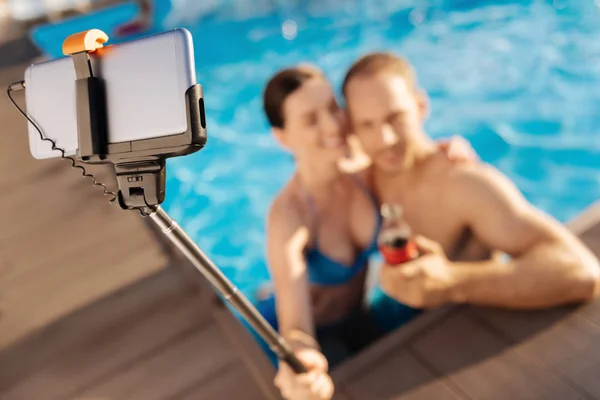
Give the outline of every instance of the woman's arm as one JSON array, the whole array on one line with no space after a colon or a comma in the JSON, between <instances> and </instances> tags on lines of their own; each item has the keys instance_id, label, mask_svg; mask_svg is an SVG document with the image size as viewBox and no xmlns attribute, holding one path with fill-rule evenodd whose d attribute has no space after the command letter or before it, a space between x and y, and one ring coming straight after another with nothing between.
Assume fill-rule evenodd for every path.
<instances>
[{"instance_id":1,"label":"woman's arm","mask_svg":"<svg viewBox=\"0 0 600 400\"><path fill-rule=\"evenodd\" d=\"M296 349L305 347L318 348L315 333L310 296L310 290L307 275L307 268L304 257L304 251L309 241L310 234L308 229L302 220L301 212L293 202L278 197L273 204L268 215L267 226L267 258L273 281L276 297L276 309L280 334Z\"/></svg>"},{"instance_id":2,"label":"woman's arm","mask_svg":"<svg viewBox=\"0 0 600 400\"><path fill-rule=\"evenodd\" d=\"M277 314L280 334L290 343L296 355L309 371L305 374L295 374L286 363L281 363L274 381L285 399L318 399L327 400L332 398L335 387L331 378L327 373L328 364L315 338L315 331L306 262L304 256L304 251L310 239L310 233L303 220L301 210L291 201L287 201L282 197L274 202L269 214L267 224L267 256L275 288Z\"/></svg>"}]
</instances>

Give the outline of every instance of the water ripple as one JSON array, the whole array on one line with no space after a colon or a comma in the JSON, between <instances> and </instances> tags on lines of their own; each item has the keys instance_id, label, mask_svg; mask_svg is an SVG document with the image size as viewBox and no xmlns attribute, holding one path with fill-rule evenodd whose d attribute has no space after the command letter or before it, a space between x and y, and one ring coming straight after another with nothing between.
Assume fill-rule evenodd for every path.
<instances>
[{"instance_id":1,"label":"water ripple","mask_svg":"<svg viewBox=\"0 0 600 400\"><path fill-rule=\"evenodd\" d=\"M508 175L530 201L564 222L600 197L600 92L594 89L600 86L600 11L592 0L535 1L408 0L398 1L279 0L254 2L230 0L197 6L192 10L205 16L190 27L195 39L198 78L205 90L209 138L207 148L191 156L169 161L165 208L248 295L269 277L264 259L264 218L271 200L293 170L292 159L273 141L261 108L261 93L266 79L279 68L308 60L323 68L337 87L346 69L356 57L373 50L390 50L407 56L416 66L421 84L429 93L432 110L426 129L435 137L464 134L482 157ZM282 35L282 24L293 20L298 31L290 40ZM171 19L186 18L172 14Z\"/></svg>"}]
</instances>

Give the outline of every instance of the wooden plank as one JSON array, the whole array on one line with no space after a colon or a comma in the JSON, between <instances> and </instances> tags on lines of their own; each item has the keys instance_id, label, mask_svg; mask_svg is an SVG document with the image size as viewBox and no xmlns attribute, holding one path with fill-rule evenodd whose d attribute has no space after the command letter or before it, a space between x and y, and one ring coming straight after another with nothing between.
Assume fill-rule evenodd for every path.
<instances>
[{"instance_id":1,"label":"wooden plank","mask_svg":"<svg viewBox=\"0 0 600 400\"><path fill-rule=\"evenodd\" d=\"M597 220L597 222L582 234L591 238L595 238L600 239L600 221Z\"/></svg>"},{"instance_id":2,"label":"wooden plank","mask_svg":"<svg viewBox=\"0 0 600 400\"><path fill-rule=\"evenodd\" d=\"M566 224L568 228L578 235L585 245L589 247L592 252L598 257L600 257L600 201L599 201L588 208L572 220Z\"/></svg>"},{"instance_id":3,"label":"wooden plank","mask_svg":"<svg viewBox=\"0 0 600 400\"><path fill-rule=\"evenodd\" d=\"M446 376L471 398L500 400L537 399L552 400L582 399L586 397L547 371L543 366L527 358L510 347L507 343L464 315L457 314L441 322L414 341L412 347L417 354L429 363L431 368Z\"/></svg>"},{"instance_id":4,"label":"wooden plank","mask_svg":"<svg viewBox=\"0 0 600 400\"><path fill-rule=\"evenodd\" d=\"M581 235L580 237L584 244L598 257L600 257L600 233L596 232L600 230L600 223L596 225L588 231Z\"/></svg>"},{"instance_id":5,"label":"wooden plank","mask_svg":"<svg viewBox=\"0 0 600 400\"><path fill-rule=\"evenodd\" d=\"M259 390L248 371L236 365L228 364L225 368L217 370L207 379L203 379L187 391L177 396L172 397L173 400L204 400L227 399L264 400L263 392Z\"/></svg>"},{"instance_id":6,"label":"wooden plank","mask_svg":"<svg viewBox=\"0 0 600 400\"><path fill-rule=\"evenodd\" d=\"M68 347L53 345L57 348L61 348L61 353L47 358L41 366L29 371L26 377L10 386L0 396L4 400L38 398L43 393L46 400L69 398L69 393L77 393L114 375L165 347L169 346L182 336L210 322L210 315L205 304L201 303L197 294L183 291L150 306L139 309L125 319L104 321L94 332L89 332L79 341L75 341ZM19 357L37 357L34 353L26 350L12 355ZM11 359L3 359L3 365L9 368ZM51 341L56 340L52 335L45 339ZM172 368L176 363L163 365Z\"/></svg>"},{"instance_id":7,"label":"wooden plank","mask_svg":"<svg viewBox=\"0 0 600 400\"><path fill-rule=\"evenodd\" d=\"M281 398L279 391L273 383L276 372L274 367L268 359L263 351L255 340L219 298L215 295L214 300L213 316L216 322L235 350L253 378L255 382L261 389L263 399L274 400L280 400Z\"/></svg>"},{"instance_id":8,"label":"wooden plank","mask_svg":"<svg viewBox=\"0 0 600 400\"><path fill-rule=\"evenodd\" d=\"M343 390L343 388L338 385L335 389L334 395L332 399L333 400L356 400Z\"/></svg>"},{"instance_id":9,"label":"wooden plank","mask_svg":"<svg viewBox=\"0 0 600 400\"><path fill-rule=\"evenodd\" d=\"M454 313L458 312L462 308L452 306L429 311L416 318L412 321L377 341L369 346L361 352L350 359L344 362L331 371L331 375L336 382L347 382L355 379L363 374L376 368L381 359L396 351L400 348L404 348L410 339L420 334L434 324Z\"/></svg>"},{"instance_id":10,"label":"wooden plank","mask_svg":"<svg viewBox=\"0 0 600 400\"><path fill-rule=\"evenodd\" d=\"M588 224L587 229L581 237L585 244L593 251L596 256L600 258L600 202L599 204L587 213L589 214L593 213L593 218L595 218L595 223L588 219ZM596 325L600 327L600 301L596 301L581 307L578 311L579 315L587 319Z\"/></svg>"},{"instance_id":11,"label":"wooden plank","mask_svg":"<svg viewBox=\"0 0 600 400\"><path fill-rule=\"evenodd\" d=\"M8 195L0 197L0 207L12 211L5 216L6 222L12 229L1 230L0 238L3 242L7 240L26 240L30 242L35 238L29 236L32 232L43 239L52 237L66 218L70 220L80 220L78 229L69 232L79 234L90 231L95 222L99 225L107 225L106 221L93 221L94 215L100 215L109 219L108 223L116 223L120 226L124 227L141 222L140 218L132 212L123 211L117 205L109 206L109 197L102 195L102 189L92 186L90 181L81 178L79 172L74 170L72 174L68 170L55 172L49 179L37 179L12 191ZM25 214L30 217L24 219ZM91 226L84 224L91 222Z\"/></svg>"},{"instance_id":12,"label":"wooden plank","mask_svg":"<svg viewBox=\"0 0 600 400\"><path fill-rule=\"evenodd\" d=\"M55 266L44 264L29 276L18 279L7 279L0 284L0 289L4 309L0 325L0 348L8 345L31 332L68 314L76 309L101 298L121 287L134 282L165 267L159 264L149 263L149 255L161 260L161 253L157 253L156 248L150 248L145 252L131 252L130 248L146 247L147 241L143 235L138 236L128 231L114 234L113 240L120 241L121 245L111 246L111 257L93 260L81 257L79 262L67 256L57 256ZM79 249L93 254L93 250L107 243L100 237L90 245ZM22 257L26 260L30 257Z\"/></svg>"},{"instance_id":13,"label":"wooden plank","mask_svg":"<svg viewBox=\"0 0 600 400\"><path fill-rule=\"evenodd\" d=\"M528 357L536 359L543 363L556 374L576 387L589 398L600 398L600 382L597 377L600 366L600 348L596 345L600 340L600 327L583 318L575 313L567 312L573 308L565 308L557 310L551 310L536 313L526 312L519 313L515 312L509 313L498 310L489 310L485 312L475 309L474 314L497 332L516 344L516 349Z\"/></svg>"},{"instance_id":14,"label":"wooden plank","mask_svg":"<svg viewBox=\"0 0 600 400\"><path fill-rule=\"evenodd\" d=\"M476 307L470 308L464 312L469 318L473 318L480 322L484 322L498 331L498 333L511 343L523 341L534 340L541 334L554 329L558 325L569 323L575 318L575 311L585 306L574 305L553 308L544 310L510 310L482 307Z\"/></svg>"},{"instance_id":15,"label":"wooden plank","mask_svg":"<svg viewBox=\"0 0 600 400\"><path fill-rule=\"evenodd\" d=\"M580 308L577 313L582 317L588 320L597 326L600 326L600 301L597 300Z\"/></svg>"},{"instance_id":16,"label":"wooden plank","mask_svg":"<svg viewBox=\"0 0 600 400\"><path fill-rule=\"evenodd\" d=\"M224 371L229 368L234 368L235 354L228 348L228 344L216 326L211 325L201 328L196 328L175 337L167 344L145 358L136 360L134 364L111 371L111 377L98 385L68 398L102 398L130 400L160 400L176 398L180 398L181 393L193 386L200 381L204 382L208 379L214 380L215 388L227 389L233 385L231 380L218 382L213 375L217 371ZM246 392L250 392L257 387L248 378L242 388Z\"/></svg>"},{"instance_id":17,"label":"wooden plank","mask_svg":"<svg viewBox=\"0 0 600 400\"><path fill-rule=\"evenodd\" d=\"M429 371L412 355L406 350L399 350L392 353L385 359L380 359L377 368L369 371L344 385L344 392L351 393L352 397L358 399L381 400L394 399L401 400L427 400L431 399L442 400L452 400L465 399L466 397L443 381L438 379Z\"/></svg>"},{"instance_id":18,"label":"wooden plank","mask_svg":"<svg viewBox=\"0 0 600 400\"><path fill-rule=\"evenodd\" d=\"M579 235L589 230L593 227L600 222L600 200L587 208L579 214L574 218L566 223L566 226L575 233ZM594 232L598 232L597 230Z\"/></svg>"},{"instance_id":19,"label":"wooden plank","mask_svg":"<svg viewBox=\"0 0 600 400\"><path fill-rule=\"evenodd\" d=\"M108 205L108 200L98 188L92 187L90 181L81 177L80 172L69 167L69 162L62 160L36 160L30 155L26 122L4 95L0 97L0 120L3 124L0 139L0 188L3 194L0 198L3 224L0 228L0 348L8 347L38 330L77 310L163 269L169 261L139 216ZM23 72L27 64L0 71L0 86L4 87L14 81L23 79ZM100 173L101 180L115 181L110 169L104 166L89 169ZM19 104L24 105L22 92L14 95Z\"/></svg>"},{"instance_id":20,"label":"wooden plank","mask_svg":"<svg viewBox=\"0 0 600 400\"><path fill-rule=\"evenodd\" d=\"M177 295L189 291L187 282L185 282L175 269L167 269L153 276L121 290L113 295L76 312L72 315L42 329L16 344L0 351L0 391L22 379L29 373L63 354L67 354L69 349L73 348L90 336L95 336L106 330L106 326L113 327L123 326L140 314L141 309L160 309L160 304ZM2 368L7 365L11 368Z\"/></svg>"},{"instance_id":21,"label":"wooden plank","mask_svg":"<svg viewBox=\"0 0 600 400\"><path fill-rule=\"evenodd\" d=\"M264 399L277 400L281 399L280 391L273 384L276 371L262 350L253 338L241 324L239 320L233 315L220 299L215 298L214 302L215 306L213 313L216 322L235 350L236 354L245 365L248 371L248 375L252 377L254 386L260 389L260 395L256 398ZM247 398L240 395L240 390L247 386L241 384L239 388L235 388L233 392L222 394L221 389L214 393L209 390L209 395L197 398L199 399L228 398ZM354 399L346 394L344 388L339 382L335 382L336 388L333 400L349 400ZM196 400L195 392L187 398ZM224 377L223 380L235 378ZM199 397L202 393L196 393Z\"/></svg>"}]
</instances>

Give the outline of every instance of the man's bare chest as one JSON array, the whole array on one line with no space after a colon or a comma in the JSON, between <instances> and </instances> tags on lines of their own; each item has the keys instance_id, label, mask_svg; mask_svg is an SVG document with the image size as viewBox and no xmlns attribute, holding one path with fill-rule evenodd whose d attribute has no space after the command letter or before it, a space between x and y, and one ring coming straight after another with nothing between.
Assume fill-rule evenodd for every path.
<instances>
[{"instance_id":1,"label":"man's bare chest","mask_svg":"<svg viewBox=\"0 0 600 400\"><path fill-rule=\"evenodd\" d=\"M460 218L458 211L453 209L449 203L444 201L443 194L431 190L421 189L414 189L409 192L399 193L393 193L389 191L382 196L381 202L392 202L398 204L403 208L405 221L410 225L415 234L421 235L440 243L448 255L453 254L460 242L466 240L465 235L468 228Z\"/></svg>"}]
</instances>

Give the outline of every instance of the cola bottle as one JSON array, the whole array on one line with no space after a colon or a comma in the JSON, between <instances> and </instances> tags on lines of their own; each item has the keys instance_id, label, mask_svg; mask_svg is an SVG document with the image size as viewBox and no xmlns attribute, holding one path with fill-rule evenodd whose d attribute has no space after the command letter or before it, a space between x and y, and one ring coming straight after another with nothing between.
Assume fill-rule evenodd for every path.
<instances>
[{"instance_id":1,"label":"cola bottle","mask_svg":"<svg viewBox=\"0 0 600 400\"><path fill-rule=\"evenodd\" d=\"M381 206L381 214L383 219L382 226L378 239L378 248L386 264L392 266L402 264L418 257L419 253L416 244L411 239L413 231L403 218L403 209L399 204L387 203Z\"/></svg>"}]
</instances>

